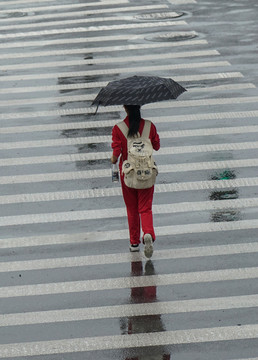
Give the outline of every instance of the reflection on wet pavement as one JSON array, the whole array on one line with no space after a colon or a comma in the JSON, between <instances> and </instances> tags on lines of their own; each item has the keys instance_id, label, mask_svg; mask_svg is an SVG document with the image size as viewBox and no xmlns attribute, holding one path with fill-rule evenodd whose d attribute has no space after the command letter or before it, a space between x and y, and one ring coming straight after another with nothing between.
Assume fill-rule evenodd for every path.
<instances>
[{"instance_id":1,"label":"reflection on wet pavement","mask_svg":"<svg viewBox=\"0 0 258 360\"><path fill-rule=\"evenodd\" d=\"M94 166L94 170L102 169L111 167L110 166L110 160L108 159L104 159L100 160L95 160L79 161L75 161L76 168L79 170L91 170ZM88 152L87 150L86 152Z\"/></svg>"},{"instance_id":2,"label":"reflection on wet pavement","mask_svg":"<svg viewBox=\"0 0 258 360\"><path fill-rule=\"evenodd\" d=\"M134 316L120 319L120 327L122 335L131 334L149 333L166 331L163 323L161 313L156 315ZM139 287L131 288L130 301L132 303L149 303L157 301L157 286L147 286L145 287ZM124 360L171 360L170 354L166 351L165 347L159 347L158 351L152 351L151 354L146 355L146 354L135 355L136 348L132 357L129 355L129 351L127 349L127 354ZM149 259L145 264L144 271L142 261L131 262L131 276L138 276L147 275L145 276L155 275L155 270L153 262Z\"/></svg>"},{"instance_id":3,"label":"reflection on wet pavement","mask_svg":"<svg viewBox=\"0 0 258 360\"><path fill-rule=\"evenodd\" d=\"M112 128L110 127L103 127L99 128L95 128L87 129L83 128L73 129L62 130L61 135L67 138L73 138L91 136L97 136L110 135L112 130Z\"/></svg>"},{"instance_id":4,"label":"reflection on wet pavement","mask_svg":"<svg viewBox=\"0 0 258 360\"><path fill-rule=\"evenodd\" d=\"M210 218L212 222L224 222L237 221L242 220L242 216L241 211L229 208L229 209L220 210L218 211L212 212ZM213 201L218 201L223 200L223 201L235 199L238 199L239 195L238 189L226 189L228 190L218 191L217 190L210 192L209 199ZM227 169L221 172L216 173L210 176L210 180L229 180L236 179L236 175L234 170Z\"/></svg>"}]
</instances>

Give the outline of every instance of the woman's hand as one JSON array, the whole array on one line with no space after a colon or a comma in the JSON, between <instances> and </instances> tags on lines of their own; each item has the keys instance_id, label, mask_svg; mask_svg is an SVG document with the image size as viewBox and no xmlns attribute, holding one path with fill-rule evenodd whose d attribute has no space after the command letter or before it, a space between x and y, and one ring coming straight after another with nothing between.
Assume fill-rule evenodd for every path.
<instances>
[{"instance_id":1,"label":"woman's hand","mask_svg":"<svg viewBox=\"0 0 258 360\"><path fill-rule=\"evenodd\" d=\"M114 164L117 162L117 157L113 155L112 155L111 159L111 163Z\"/></svg>"}]
</instances>

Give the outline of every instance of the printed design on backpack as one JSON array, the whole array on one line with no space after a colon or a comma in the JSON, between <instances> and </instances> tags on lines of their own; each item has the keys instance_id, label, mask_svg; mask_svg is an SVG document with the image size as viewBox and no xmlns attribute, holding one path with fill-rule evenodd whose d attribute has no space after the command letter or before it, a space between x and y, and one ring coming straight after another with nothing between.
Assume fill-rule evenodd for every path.
<instances>
[{"instance_id":1,"label":"printed design on backpack","mask_svg":"<svg viewBox=\"0 0 258 360\"><path fill-rule=\"evenodd\" d=\"M131 188L140 189L148 188L152 187L155 183L158 170L155 162L152 155L153 153L153 149L151 141L149 137L151 125L151 121L145 120L144 128L141 137L139 133L133 137L127 137L128 131L128 127L124 122L120 122L118 126L124 135L127 139L128 159L123 162L122 167L122 172L124 175L124 181L127 186Z\"/></svg>"}]
</instances>

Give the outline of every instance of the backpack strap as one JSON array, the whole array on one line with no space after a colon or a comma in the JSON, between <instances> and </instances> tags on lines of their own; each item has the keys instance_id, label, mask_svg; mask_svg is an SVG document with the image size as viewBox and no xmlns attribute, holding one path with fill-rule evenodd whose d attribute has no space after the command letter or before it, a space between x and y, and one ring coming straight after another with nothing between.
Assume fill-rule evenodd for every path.
<instances>
[{"instance_id":1,"label":"backpack strap","mask_svg":"<svg viewBox=\"0 0 258 360\"><path fill-rule=\"evenodd\" d=\"M141 137L145 138L149 138L151 127L151 121L147 120L144 120L144 126L143 131ZM124 121L122 121L117 124L117 125L125 137L127 138L128 131L128 127ZM138 136L139 138L139 133Z\"/></svg>"},{"instance_id":2,"label":"backpack strap","mask_svg":"<svg viewBox=\"0 0 258 360\"><path fill-rule=\"evenodd\" d=\"M128 128L128 127L124 121L122 121L117 124L117 125L127 140Z\"/></svg>"},{"instance_id":3,"label":"backpack strap","mask_svg":"<svg viewBox=\"0 0 258 360\"><path fill-rule=\"evenodd\" d=\"M145 138L149 138L151 127L151 121L147 120L143 120L145 121L143 131L141 137Z\"/></svg>"}]
</instances>

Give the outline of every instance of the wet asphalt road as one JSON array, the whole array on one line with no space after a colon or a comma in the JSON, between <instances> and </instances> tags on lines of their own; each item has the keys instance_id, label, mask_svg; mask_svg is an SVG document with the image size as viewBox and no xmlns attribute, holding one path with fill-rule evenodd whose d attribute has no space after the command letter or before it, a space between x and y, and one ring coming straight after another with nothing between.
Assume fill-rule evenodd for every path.
<instances>
[{"instance_id":1,"label":"wet asphalt road","mask_svg":"<svg viewBox=\"0 0 258 360\"><path fill-rule=\"evenodd\" d=\"M257 25L258 5L255 0L186 1L116 0L91 1L51 0L40 1L22 0L0 0L0 137L0 203L0 305L0 359L77 360L83 359L154 360L241 360L258 360L258 289L257 272L258 233L257 120L258 116ZM129 254L126 215L119 185L111 183L110 164L110 134L113 125L125 115L120 107L100 108L96 116L90 104L100 88L110 81L134 74L144 74L173 77L189 90L177 100L144 106L141 115L154 121L160 134L162 147L156 156L159 172L153 209L157 236L153 258L147 262L143 254Z\"/></svg>"}]
</instances>

